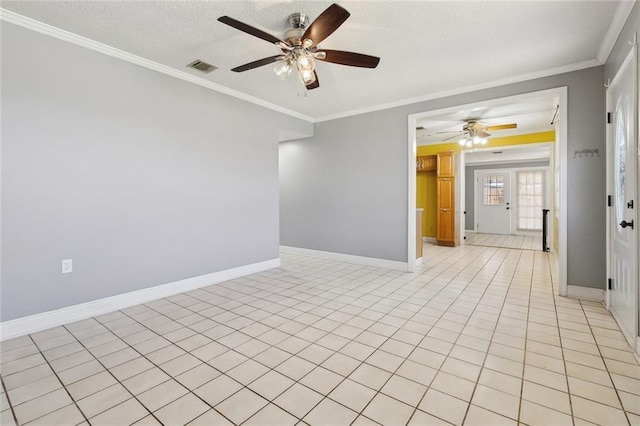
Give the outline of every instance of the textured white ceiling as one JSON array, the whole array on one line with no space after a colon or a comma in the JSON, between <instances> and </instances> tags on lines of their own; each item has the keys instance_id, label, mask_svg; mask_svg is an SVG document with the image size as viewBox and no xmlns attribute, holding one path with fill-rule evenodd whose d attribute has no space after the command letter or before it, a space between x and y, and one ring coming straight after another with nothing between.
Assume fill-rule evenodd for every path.
<instances>
[{"instance_id":1,"label":"textured white ceiling","mask_svg":"<svg viewBox=\"0 0 640 426\"><path fill-rule=\"evenodd\" d=\"M301 1L54 1L2 1L2 8L182 71L186 71L185 65L198 58L221 68L208 76L188 71L207 80L317 119L341 115L349 112L489 83L526 75L542 74L553 70L584 67L601 63L613 36L617 35L616 11L631 9L619 1L518 1L514 0L470 1L339 1L352 15L340 28L319 46L326 48L353 51L381 57L380 65L374 70L320 63L317 68L321 87L308 93L293 76L285 81L278 79L269 66L241 73L229 72L232 67L279 53L275 46L218 22L218 16L227 15L278 36L288 29L287 15L301 11L315 19L331 2Z\"/></svg>"}]
</instances>

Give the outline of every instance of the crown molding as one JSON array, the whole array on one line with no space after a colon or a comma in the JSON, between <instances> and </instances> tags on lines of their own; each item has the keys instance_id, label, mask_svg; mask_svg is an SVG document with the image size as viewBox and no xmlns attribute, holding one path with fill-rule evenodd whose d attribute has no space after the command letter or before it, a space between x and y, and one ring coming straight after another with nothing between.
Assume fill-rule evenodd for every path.
<instances>
[{"instance_id":1,"label":"crown molding","mask_svg":"<svg viewBox=\"0 0 640 426\"><path fill-rule=\"evenodd\" d=\"M389 109L418 103L472 92L521 82L565 73L603 65L595 59L575 63L540 71L483 83L461 87L455 89L432 93L421 96L373 106L352 110L337 114L320 117L316 119L316 122L321 122Z\"/></svg>"},{"instance_id":2,"label":"crown molding","mask_svg":"<svg viewBox=\"0 0 640 426\"><path fill-rule=\"evenodd\" d=\"M311 117L244 93L226 87L195 76L138 56L133 54L81 36L7 10L0 7L0 20L52 37L135 64L142 67L174 77L229 96L312 123L316 121Z\"/></svg>"},{"instance_id":3,"label":"crown molding","mask_svg":"<svg viewBox=\"0 0 640 426\"><path fill-rule=\"evenodd\" d=\"M608 58L634 6L636 2L635 0L629 1L620 1L610 25L600 46L597 57L597 61L604 64Z\"/></svg>"}]
</instances>

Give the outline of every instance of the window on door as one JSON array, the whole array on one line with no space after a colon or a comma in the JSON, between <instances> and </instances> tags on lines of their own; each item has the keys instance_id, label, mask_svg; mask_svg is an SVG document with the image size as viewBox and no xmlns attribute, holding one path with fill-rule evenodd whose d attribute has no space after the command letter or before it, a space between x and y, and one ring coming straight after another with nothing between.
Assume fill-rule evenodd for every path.
<instances>
[{"instance_id":1,"label":"window on door","mask_svg":"<svg viewBox=\"0 0 640 426\"><path fill-rule=\"evenodd\" d=\"M500 175L498 176L485 176L483 182L483 205L504 205L504 176Z\"/></svg>"},{"instance_id":2,"label":"window on door","mask_svg":"<svg viewBox=\"0 0 640 426\"><path fill-rule=\"evenodd\" d=\"M542 230L542 210L544 206L544 171L540 170L534 171L525 171L517 172L517 229L527 231L538 231Z\"/></svg>"}]
</instances>

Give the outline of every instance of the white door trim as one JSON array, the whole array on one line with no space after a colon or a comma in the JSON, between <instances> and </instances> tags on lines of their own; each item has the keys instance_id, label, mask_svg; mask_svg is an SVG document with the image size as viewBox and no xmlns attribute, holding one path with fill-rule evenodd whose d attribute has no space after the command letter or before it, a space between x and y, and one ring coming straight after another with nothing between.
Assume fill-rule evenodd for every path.
<instances>
[{"instance_id":1,"label":"white door trim","mask_svg":"<svg viewBox=\"0 0 640 426\"><path fill-rule=\"evenodd\" d=\"M559 233L558 259L559 263L559 293L562 297L567 295L567 205L568 198L567 175L568 151L567 147L568 133L567 125L568 109L568 91L566 86L516 95L502 98L490 99L484 101L464 105L460 105L419 113L408 115L408 155L407 162L408 166L407 218L407 246L408 258L407 263L409 272L413 272L415 268L415 259L416 249L415 245L416 183L416 124L418 120L427 117L459 110L461 106L466 107L486 106L488 104L507 101L517 102L532 97L543 95L557 96L559 100L557 140L559 155L555 160L559 162ZM461 216L464 210L459 210Z\"/></svg>"}]
</instances>

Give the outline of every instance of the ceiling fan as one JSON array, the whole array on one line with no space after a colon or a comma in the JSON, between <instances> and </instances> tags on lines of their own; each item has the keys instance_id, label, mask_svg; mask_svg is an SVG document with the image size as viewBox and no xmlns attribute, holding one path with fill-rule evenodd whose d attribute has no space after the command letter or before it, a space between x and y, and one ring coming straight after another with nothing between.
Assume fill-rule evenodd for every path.
<instances>
[{"instance_id":1,"label":"ceiling fan","mask_svg":"<svg viewBox=\"0 0 640 426\"><path fill-rule=\"evenodd\" d=\"M462 146L470 147L476 145L484 145L488 142L487 138L492 135L488 131L497 131L517 128L517 124L513 123L496 125L483 124L476 119L465 119L463 121L462 132L455 131L456 134L445 139L442 141L446 141L463 136L458 142ZM442 134L453 133L450 131L445 131L441 132L437 132L436 134Z\"/></svg>"},{"instance_id":2,"label":"ceiling fan","mask_svg":"<svg viewBox=\"0 0 640 426\"><path fill-rule=\"evenodd\" d=\"M343 24L350 15L345 9L335 3L325 10L307 27L309 23L309 16L302 13L293 13L288 19L293 28L285 32L282 39L227 16L222 16L217 20L234 28L274 44L283 52L280 54L261 59L236 67L230 71L243 72L262 66L277 62L274 72L283 79L290 75L295 66L300 80L308 90L319 88L319 82L315 67L315 60L357 67L374 68L378 65L380 58L373 56L357 53L337 50L319 49L317 45L330 35Z\"/></svg>"}]
</instances>

